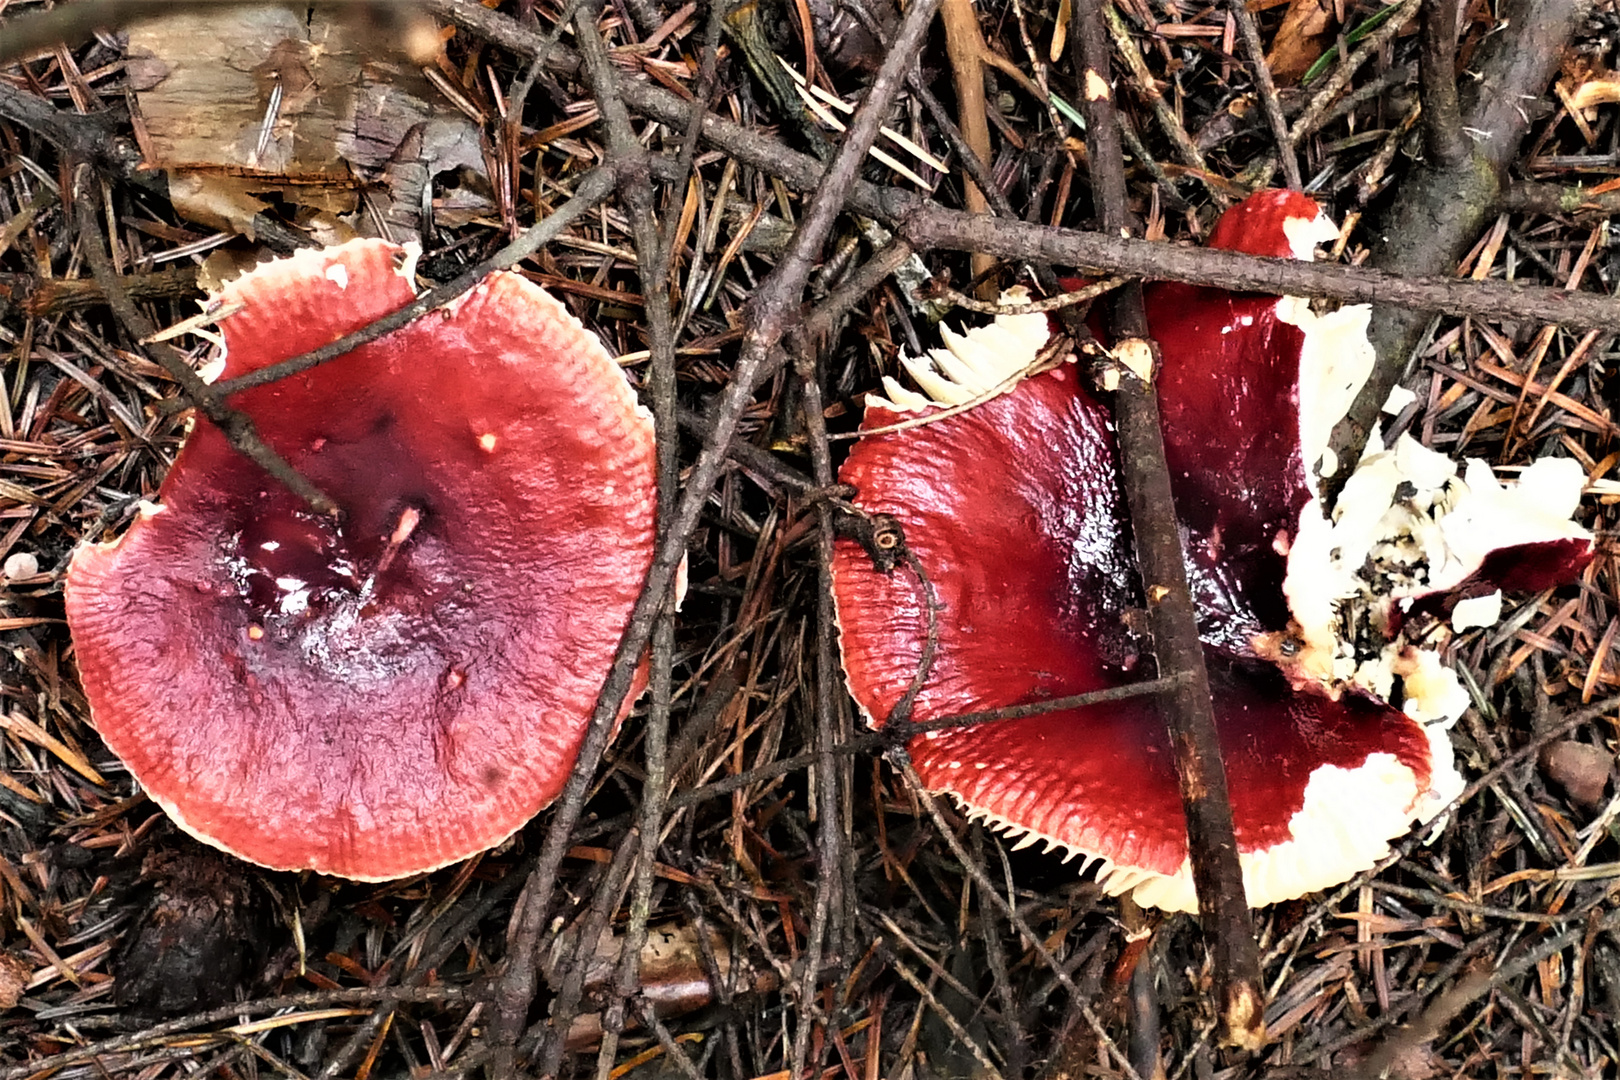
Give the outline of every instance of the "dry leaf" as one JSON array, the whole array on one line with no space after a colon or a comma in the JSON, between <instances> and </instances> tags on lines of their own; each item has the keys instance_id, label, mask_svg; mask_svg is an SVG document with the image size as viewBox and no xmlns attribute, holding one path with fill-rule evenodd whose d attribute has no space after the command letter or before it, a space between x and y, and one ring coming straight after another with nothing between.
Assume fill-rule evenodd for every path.
<instances>
[{"instance_id":1,"label":"dry leaf","mask_svg":"<svg viewBox=\"0 0 1620 1080\"><path fill-rule=\"evenodd\" d=\"M27 987L33 972L32 966L10 952L0 951L0 1011L10 1010L16 1006Z\"/></svg>"},{"instance_id":2,"label":"dry leaf","mask_svg":"<svg viewBox=\"0 0 1620 1080\"><path fill-rule=\"evenodd\" d=\"M1321 0L1291 0L1267 58L1274 80L1279 86L1296 84L1300 78L1322 54L1330 42L1329 33L1332 21L1332 5Z\"/></svg>"}]
</instances>

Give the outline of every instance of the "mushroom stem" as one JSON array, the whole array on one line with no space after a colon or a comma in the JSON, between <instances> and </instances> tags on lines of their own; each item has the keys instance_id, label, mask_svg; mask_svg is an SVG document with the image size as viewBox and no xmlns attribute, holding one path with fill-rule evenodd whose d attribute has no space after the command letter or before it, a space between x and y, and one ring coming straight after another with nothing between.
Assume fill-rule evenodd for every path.
<instances>
[{"instance_id":1,"label":"mushroom stem","mask_svg":"<svg viewBox=\"0 0 1620 1080\"><path fill-rule=\"evenodd\" d=\"M421 520L421 513L414 507L407 506L401 513L397 524L379 558L375 567L363 583L360 592L362 599L369 598L374 590L375 583L391 565L405 541L411 536Z\"/></svg>"}]
</instances>

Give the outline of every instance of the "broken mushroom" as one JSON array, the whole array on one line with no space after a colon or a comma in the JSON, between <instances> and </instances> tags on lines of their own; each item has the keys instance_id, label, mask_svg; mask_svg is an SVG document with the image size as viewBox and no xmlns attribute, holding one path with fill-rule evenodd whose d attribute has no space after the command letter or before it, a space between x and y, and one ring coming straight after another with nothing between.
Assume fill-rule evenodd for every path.
<instances>
[{"instance_id":1,"label":"broken mushroom","mask_svg":"<svg viewBox=\"0 0 1620 1080\"><path fill-rule=\"evenodd\" d=\"M1294 555L1303 517L1315 513L1316 476L1334 471L1326 435L1355 395L1371 364L1364 307L1318 314L1302 301L1162 283L1147 290L1148 323L1163 347L1160 405L1249 900L1256 907L1331 886L1374 864L1413 822L1430 820L1462 789L1445 726L1390 705L1428 681L1441 699L1455 680L1433 653L1401 640L1389 658L1411 686L1384 684L1382 696L1359 684L1305 676L1292 660L1300 632L1283 585L1301 566ZM1109 411L1069 363L998 393L1046 341L1043 316L1001 316L999 329L953 337L923 365L926 398L888 382L889 398L869 398L863 430L924 419L940 405L971 403L967 411L861 439L840 471L863 511L895 516L920 569L882 573L854 541L839 542L832 575L849 689L871 723L884 723L922 672L910 715L915 721L1040 702L1136 682L1153 674L1151 652L1132 630L1141 604ZM1168 910L1196 910L1179 787L1169 741L1152 699L1135 700L918 734L908 747L923 782L1009 833L1097 861L1104 888ZM1229 211L1211 241L1257 254L1308 256L1314 244L1337 234L1311 201L1295 193L1264 193ZM1021 354L998 344L1020 337L1035 342Z\"/></svg>"},{"instance_id":2,"label":"broken mushroom","mask_svg":"<svg viewBox=\"0 0 1620 1080\"><path fill-rule=\"evenodd\" d=\"M610 355L558 302L514 273L500 273L443 308L323 366L232 397L264 439L341 507L341 519L324 519L233 451L213 425L197 422L158 494L119 540L80 547L67 574L67 610L95 727L150 795L187 833L257 864L379 881L440 867L501 842L558 795L568 775L653 552L655 500L653 425ZM358 241L266 264L224 288L224 299L243 308L223 323L226 377L241 375L329 342L412 300L415 253L377 241Z\"/></svg>"}]
</instances>

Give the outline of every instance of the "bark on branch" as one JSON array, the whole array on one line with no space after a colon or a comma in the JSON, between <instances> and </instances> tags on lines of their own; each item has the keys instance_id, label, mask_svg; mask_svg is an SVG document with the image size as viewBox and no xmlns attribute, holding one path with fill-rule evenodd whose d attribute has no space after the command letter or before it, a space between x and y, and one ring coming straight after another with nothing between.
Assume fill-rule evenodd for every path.
<instances>
[{"instance_id":1,"label":"bark on branch","mask_svg":"<svg viewBox=\"0 0 1620 1080\"><path fill-rule=\"evenodd\" d=\"M1620 325L1620 301L1600 295L1494 281L1472 282L1438 276L1455 264L1457 255L1398 274L1348 266L1262 259L1225 251L1190 248L980 217L941 208L913 192L857 181L849 185L844 206L900 229L918 250L933 248L984 252L1006 258L1049 262L1097 273L1180 280L1228 288L1375 303L1388 308L1509 319L1530 319L1586 327ZM1536 85L1536 73L1546 74L1557 58L1518 56L1511 42L1490 49L1480 68L1487 84L1471 97L1479 103L1467 111L1469 125L1493 160L1510 158L1524 129L1517 95L1503 101L1509 89ZM817 191L825 181L821 162L710 112L700 128L704 141L800 191ZM542 36L471 0L423 0L429 10L501 46L527 56L540 49ZM692 105L647 81L626 81L622 88L625 104L635 113L685 128ZM1555 15L1572 31L1584 0L1517 0L1517 5ZM575 75L578 56L558 45L548 54L547 65L558 75ZM1414 224L1402 230L1418 244L1433 243L1434 224ZM1434 199L1441 208L1457 195L1442 188ZM1538 28L1536 42L1552 40ZM1387 384L1374 409L1387 399ZM1377 330L1385 311L1373 319Z\"/></svg>"},{"instance_id":2,"label":"bark on branch","mask_svg":"<svg viewBox=\"0 0 1620 1080\"><path fill-rule=\"evenodd\" d=\"M1476 54L1474 75L1462 100L1462 131L1469 140L1468 153L1452 165L1433 154L1402 181L1390 211L1374 224L1372 266L1405 274L1436 275L1449 273L1501 208L1504 177L1530 125L1527 102L1541 96L1589 6L1588 0L1509 0L1501 10L1502 31L1487 39ZM1383 406L1434 311L1586 326L1617 325L1587 321L1584 316L1539 308L1464 312L1441 305L1406 305L1392 297L1377 296L1369 334L1380 358L1374 372L1330 443L1340 461L1357 461ZM1443 81L1436 75L1426 42L1423 69L1424 112L1445 109ZM1433 0L1425 16L1425 32L1435 12L1450 5ZM1500 282L1470 283L1480 298ZM1443 84L1437 101L1435 83Z\"/></svg>"},{"instance_id":3,"label":"bark on branch","mask_svg":"<svg viewBox=\"0 0 1620 1080\"><path fill-rule=\"evenodd\" d=\"M1192 597L1186 573L1154 382L1122 371L1115 403L1121 473L1160 675L1184 678L1179 688L1156 699L1174 751L1200 918L1213 963L1215 1003L1224 1041L1246 1049L1258 1049L1265 1040L1258 956L1235 837L1233 817ZM1136 227L1127 208L1127 187L1111 84L1108 46L1101 0L1075 0L1072 33L1083 94L1092 185L1102 231L1110 237L1129 235ZM1140 282L1118 289L1113 307L1113 332L1121 344L1147 345L1157 365L1158 349L1150 340Z\"/></svg>"}]
</instances>

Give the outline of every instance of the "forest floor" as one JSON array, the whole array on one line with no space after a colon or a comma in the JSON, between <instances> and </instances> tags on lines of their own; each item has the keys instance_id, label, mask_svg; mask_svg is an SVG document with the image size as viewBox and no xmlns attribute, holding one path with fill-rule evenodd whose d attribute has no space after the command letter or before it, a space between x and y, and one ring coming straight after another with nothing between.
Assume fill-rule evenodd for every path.
<instances>
[{"instance_id":1,"label":"forest floor","mask_svg":"<svg viewBox=\"0 0 1620 1080\"><path fill-rule=\"evenodd\" d=\"M1101 23L1086 0L942 0L935 20L922 0L753 0L732 10L697 3L426 0L421 4L239 5L0 0L0 858L0 1077L569 1075L894 1080L946 1077L1616 1076L1620 1060L1620 796L1612 785L1620 709L1620 580L1608 518L1619 500L1614 324L1540 322L1555 296L1485 291L1506 281L1607 299L1620 276L1620 74L1613 74L1620 9L1601 3L1257 0L1242 18L1218 1L1117 0ZM1434 450L1512 470L1546 454L1576 459L1590 480L1576 519L1596 535L1598 555L1571 585L1508 596L1500 623L1460 634L1445 653L1475 701L1451 734L1468 791L1436 830L1342 887L1255 911L1266 1038L1259 1048L1223 1047L1214 991L1227 977L1193 918L1137 909L1057 857L1013 845L907 781L901 747L870 735L845 687L821 568L833 542L830 483L870 393L939 334L910 292L925 270L958 286L1035 284L1038 271L1149 274L1242 285L1196 251L1224 205L1295 176L1342 228L1311 295L1374 302L1381 371L1416 394L1394 424ZM564 798L498 848L435 872L374 884L257 869L200 844L178 829L99 740L77 672L62 586L75 547L116 536L157 491L185 435L179 384L108 301L165 328L195 317L204 287L248 262L360 234L421 243L420 284L441 287L492 256L545 286L605 342L648 403L681 429L662 468L685 518L688 594L672 625L644 604L622 677L650 647L654 686ZM1127 172L1123 204L1155 247L1083 248L1097 222L1078 51L1088 29L1112 48ZM851 113L893 54L904 78L888 85L880 159ZM193 365L213 350L208 329L189 323L171 343ZM647 937L635 983L615 983L619 952ZM1420 301L1363 265L1428 281ZM993 198L964 178L965 144ZM1485 155L1487 183L1452 182ZM838 156L845 123L867 143ZM617 81L589 64L603 44Z\"/></svg>"}]
</instances>

